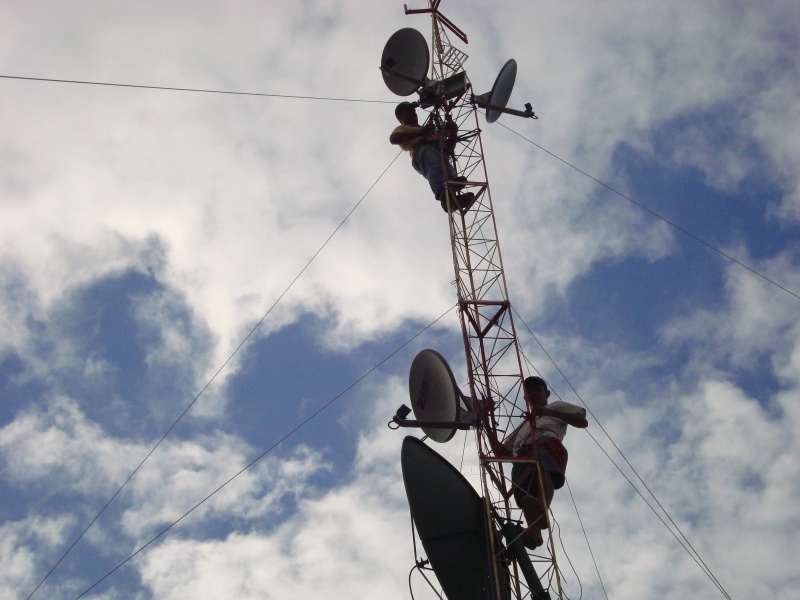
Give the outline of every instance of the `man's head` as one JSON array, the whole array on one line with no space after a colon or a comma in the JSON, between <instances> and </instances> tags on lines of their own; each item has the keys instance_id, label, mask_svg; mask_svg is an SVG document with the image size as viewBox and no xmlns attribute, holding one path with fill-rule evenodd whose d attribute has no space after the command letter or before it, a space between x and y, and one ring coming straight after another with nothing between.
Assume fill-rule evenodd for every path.
<instances>
[{"instance_id":1,"label":"man's head","mask_svg":"<svg viewBox=\"0 0 800 600\"><path fill-rule=\"evenodd\" d=\"M415 104L408 102L403 102L398 104L395 110L395 115L400 123L408 125L418 125L418 120L415 108L417 108Z\"/></svg>"},{"instance_id":2,"label":"man's head","mask_svg":"<svg viewBox=\"0 0 800 600\"><path fill-rule=\"evenodd\" d=\"M531 404L541 406L546 405L550 394L546 383L541 377L535 376L531 376L524 379L525 394Z\"/></svg>"}]
</instances>

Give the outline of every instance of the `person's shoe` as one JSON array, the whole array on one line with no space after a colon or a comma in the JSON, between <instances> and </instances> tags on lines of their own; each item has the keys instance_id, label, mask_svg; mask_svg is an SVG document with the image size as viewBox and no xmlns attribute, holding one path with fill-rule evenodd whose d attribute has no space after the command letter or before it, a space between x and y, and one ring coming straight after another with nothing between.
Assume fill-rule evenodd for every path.
<instances>
[{"instance_id":1,"label":"person's shoe","mask_svg":"<svg viewBox=\"0 0 800 600\"><path fill-rule=\"evenodd\" d=\"M465 187L468 179L464 176L457 176L452 182L450 186L453 191L459 191Z\"/></svg>"},{"instance_id":2,"label":"person's shoe","mask_svg":"<svg viewBox=\"0 0 800 600\"><path fill-rule=\"evenodd\" d=\"M469 209L475 202L477 198L474 193L470 192L466 192L457 196L457 203L460 211L462 215L466 213Z\"/></svg>"},{"instance_id":3,"label":"person's shoe","mask_svg":"<svg viewBox=\"0 0 800 600\"><path fill-rule=\"evenodd\" d=\"M462 194L459 194L453 197L452 204L454 210L458 210L463 216L476 201L475 193L467 192ZM440 200L440 204L445 212L448 212L446 197Z\"/></svg>"},{"instance_id":4,"label":"person's shoe","mask_svg":"<svg viewBox=\"0 0 800 600\"><path fill-rule=\"evenodd\" d=\"M533 527L530 527L522 534L521 539L525 547L529 549L533 550L544 544L543 543L543 538L541 532L537 529Z\"/></svg>"}]
</instances>

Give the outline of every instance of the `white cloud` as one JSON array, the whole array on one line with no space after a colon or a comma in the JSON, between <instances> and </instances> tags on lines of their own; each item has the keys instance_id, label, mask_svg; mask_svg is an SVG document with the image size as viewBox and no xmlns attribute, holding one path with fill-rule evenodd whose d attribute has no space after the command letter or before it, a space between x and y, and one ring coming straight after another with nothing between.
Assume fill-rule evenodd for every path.
<instances>
[{"instance_id":1,"label":"white cloud","mask_svg":"<svg viewBox=\"0 0 800 600\"><path fill-rule=\"evenodd\" d=\"M267 529L260 525L257 513L252 515L248 530L232 534L224 540L208 541L185 537L178 533L147 553L141 563L141 573L147 585L158 598L182 598L207 594L248 598L298 598L310 595L401 598L406 596L405 583L408 571L413 565L409 551L409 518L399 471L399 445L402 435L385 427L386 418L403 392L394 380L383 386L366 385L360 396L382 398L368 413L369 420L382 425L361 436L355 469L341 477L339 484L317 498L301 500L297 512L290 514L278 525ZM285 469L272 480L273 484L297 475Z\"/></svg>"},{"instance_id":2,"label":"white cloud","mask_svg":"<svg viewBox=\"0 0 800 600\"><path fill-rule=\"evenodd\" d=\"M46 486L43 491L46 495L59 494L65 490L86 495L109 495L114 492L114 482L123 481L136 465L136 458L146 453L141 445L112 438L97 424L86 419L73 399L58 397L52 399L46 410L31 410L21 414L0 430L0 446L3 450L4 471L9 480L18 485L33 483Z\"/></svg>"},{"instance_id":3,"label":"white cloud","mask_svg":"<svg viewBox=\"0 0 800 600\"><path fill-rule=\"evenodd\" d=\"M319 453L302 446L295 449L290 457L283 459L268 457L252 468L241 472L253 458L253 451L231 435L216 434L205 439L175 443L166 442L159 450L160 456L145 465L132 483L132 500L122 519L122 524L130 535L138 535L175 522L199 502L235 476L237 477L199 508L192 519L210 519L216 517L249 519L274 517L287 509L282 504L288 499L294 502L311 493L307 480L316 473L331 469Z\"/></svg>"},{"instance_id":4,"label":"white cloud","mask_svg":"<svg viewBox=\"0 0 800 600\"><path fill-rule=\"evenodd\" d=\"M268 309L397 153L388 143L393 106L209 95L2 80L5 114L11 115L0 145L0 226L2 358L17 355L25 374L2 382L12 394L25 377L45 389L34 406L15 405L0 428L4 481L30 500L39 492L105 499L149 450L149 443L123 439L90 417L78 394L61 394L64 373L82 373L86 382L108 382L117 367L64 328L65 312L82 290L131 269L152 276L161 288L133 302L148 365L203 384ZM518 2L489 12L483 4L445 4L443 11L470 34L469 78L486 90L503 61L513 55L521 67L512 105L531 100L540 120L503 122L625 193L633 186L616 153L622 146L661 166L696 165L711 185L732 194L749 179L780 188L782 197L770 214L789 228L797 218L796 63L794 3L777 1L758 8L733 4L579 3L555 7ZM728 268L717 305L688 306L684 317L662 326L663 344L639 353L614 342L594 345L553 319L544 338L620 445L660 495L734 596L779 596L794 588L791 545L796 535L797 391L800 363L795 301L736 266ZM376 64L385 38L400 27L428 28L427 17L404 17L401 4L356 2L222 5L183 3L7 5L0 9L16 31L0 40L5 72L25 75L290 94L394 99L384 90ZM384 426L404 395L402 379L390 379L369 391L382 401L361 424L357 459L329 490L313 489L313 475L328 466L321 448L307 448L259 463L136 563L153 597L359 596L403 597L411 556L407 510L398 472L399 435ZM311 312L325 324L319 336L328 349L345 354L366 340L388 339L411 322L428 323L454 302L446 219L404 154L281 302L258 333L265 336ZM481 122L503 254L514 301L532 322L569 304L575 283L601 266L642 258L654 264L680 247L672 232L514 135ZM716 597L716 592L584 436L569 436L571 482L614 597ZM236 432L207 431L188 440L169 439L132 483L122 522L125 544L179 516L248 461L252 451ZM8 597L31 583L33 531L53 530L48 548L62 547L75 518L68 507L56 520L5 521L0 542L14 568L3 582ZM795 290L794 254L784 247L755 262L758 269ZM779 387L757 398L735 379L762 360ZM569 551L583 543L564 489L554 503ZM225 413L231 391L216 386L199 405L207 425ZM577 568L588 590L596 590L586 554L574 550ZM211 538L204 526L228 516L241 525ZM109 542L116 520L88 537L95 546ZM437 449L458 465L463 447L455 441ZM142 589L102 592L110 597L146 596ZM466 471L474 469L472 441L468 439ZM658 155L660 134L668 139L669 155ZM743 245L731 253L751 262ZM458 335L455 317L442 324ZM757 546L773 560L752 556Z\"/></svg>"},{"instance_id":5,"label":"white cloud","mask_svg":"<svg viewBox=\"0 0 800 600\"><path fill-rule=\"evenodd\" d=\"M759 358L769 357L772 374L781 378L787 384L797 380L797 376L791 366L791 357L800 343L800 332L796 324L796 298L738 265L731 264L726 268L725 297L724 311L720 307L691 310L686 315L663 327L663 336L670 343L685 344L690 350L697 365L706 368L712 365L723 369L729 360L732 366L747 372L760 367ZM742 247L727 252L742 257L743 261L772 281L779 282L789 290L800 288L794 265L796 261L793 253L785 253L768 260L757 261L749 258Z\"/></svg>"},{"instance_id":6,"label":"white cloud","mask_svg":"<svg viewBox=\"0 0 800 600\"><path fill-rule=\"evenodd\" d=\"M97 278L125 264L130 251L108 245L114 235L138 244L156 234L167 252L156 272L161 281L183 293L221 343L214 356L220 363L253 322L259 319L395 154L386 141L392 123L391 106L335 104L67 86L58 87L59 111L40 93L44 86L14 82L16 110L32 122L35 137L16 128L6 143L17 158L9 176L23 182L32 163L48 174L34 190L18 185L4 222L16 225L2 234L20 254L34 294L46 302L80 281ZM774 61L778 41L770 38L770 26L786 13L777 6L771 13L721 11L699 6L656 7L622 4L620 9L542 7L527 18L508 18L512 10L496 16L504 33L495 52L516 55L523 68L515 98L532 98L541 117L538 122L508 121L510 125L599 177L615 176L612 153L622 143L647 151L654 130L698 109L711 110L720 102L745 102L754 91L747 76L757 76L765 60ZM367 48L377 53L389 30L354 25L379 18L356 3L324 4L290 10L256 9L249 19L209 7L184 21L179 4L168 6L152 28L154 6L131 14L122 6L95 15L108 26L78 46L63 46L69 38L55 37L51 43L98 79L119 80L110 65L125 66L128 77L158 83L149 67L159 64L157 74L188 86L314 94L338 90L347 97L387 97ZM327 316L356 343L391 329L405 318L433 319L451 295L445 220L404 156L290 294L273 318L278 325L308 309ZM619 211L592 197L595 184L517 140L495 126L484 133L508 160L489 160L508 265L514 273L560 295L598 262L641 253L653 260L670 251L668 231L625 207ZM691 135L674 149L706 168L712 180L739 179L748 168L734 156L723 166L716 147ZM775 148L776 164L791 164L781 104L769 102L770 109L758 113L759 138ZM490 40L474 33L468 50L475 79L489 82L496 67L482 53ZM123 52L146 32L146 53L159 61L135 61ZM426 28L387 6L372 7L392 23ZM296 31L291 48L252 25L267 22L270 31ZM69 10L64 31L83 26L87 13ZM92 260L69 251L79 239ZM6 49L11 59L23 62L17 47ZM345 33L352 26L360 30L358 40ZM179 73L192 66L192 82ZM246 52L242 40L259 41ZM236 60L222 48L238 48ZM625 14L626 28L619 29L619 14Z\"/></svg>"},{"instance_id":7,"label":"white cloud","mask_svg":"<svg viewBox=\"0 0 800 600\"><path fill-rule=\"evenodd\" d=\"M64 542L68 528L72 523L72 519L66 516L47 518L40 516L31 516L19 521L7 521L0 525L0 562L4 565L0 577L0 593L5 598L16 598L18 591L25 589L33 590L33 574L37 565L37 555L59 548Z\"/></svg>"},{"instance_id":8,"label":"white cloud","mask_svg":"<svg viewBox=\"0 0 800 600\"><path fill-rule=\"evenodd\" d=\"M47 411L30 411L0 430L0 446L3 450L4 471L9 480L19 486L34 484L45 487L46 495L64 494L66 490L82 496L110 497L147 454L152 445L125 441L112 437L98 424L87 419L75 402L66 398L53 399ZM130 535L175 521L195 504L243 469L254 457L254 450L235 437L221 432L187 441L167 440L156 450L157 456L145 463L131 482L122 523ZM305 487L309 476L331 467L317 452L302 446L294 450L291 456L280 461L268 457L236 478L235 482L218 493L200 512L252 517L281 510L280 503L285 497L297 498L307 491Z\"/></svg>"}]
</instances>

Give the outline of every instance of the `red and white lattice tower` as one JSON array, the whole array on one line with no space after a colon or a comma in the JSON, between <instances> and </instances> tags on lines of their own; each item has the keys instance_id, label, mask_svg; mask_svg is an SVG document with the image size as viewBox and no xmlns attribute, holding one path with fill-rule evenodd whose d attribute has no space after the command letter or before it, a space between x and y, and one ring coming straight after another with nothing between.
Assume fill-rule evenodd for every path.
<instances>
[{"instance_id":1,"label":"red and white lattice tower","mask_svg":"<svg viewBox=\"0 0 800 600\"><path fill-rule=\"evenodd\" d=\"M493 515L525 523L511 495L511 468L513 462L532 462L541 476L536 458L516 458L497 452L497 444L527 417L522 365L503 266L478 118L478 108L472 99L473 89L467 77L462 93L452 96L443 105L432 108L441 123L448 117L458 125L458 141L454 148L440 148L444 160L448 152L459 176L466 177L467 183L462 192L473 192L478 200L463 214L455 205L455 189L464 182L447 182L450 231L459 309L465 348L470 391L475 401L474 410L484 415L477 437L482 493L485 499L486 523L492 523ZM468 36L439 11L440 0L429 0L427 9L405 9L406 14L429 14L432 21L432 81L442 81L463 73L467 55L451 42L450 35L466 45ZM487 535L495 571L495 582L506 579L511 598L522 600L532 597L514 562L508 563L502 550L502 540L489 529ZM530 554L546 589L556 598L563 598L561 577L557 564L554 544L548 516L545 544ZM501 600L501 589L497 587L494 597Z\"/></svg>"}]
</instances>

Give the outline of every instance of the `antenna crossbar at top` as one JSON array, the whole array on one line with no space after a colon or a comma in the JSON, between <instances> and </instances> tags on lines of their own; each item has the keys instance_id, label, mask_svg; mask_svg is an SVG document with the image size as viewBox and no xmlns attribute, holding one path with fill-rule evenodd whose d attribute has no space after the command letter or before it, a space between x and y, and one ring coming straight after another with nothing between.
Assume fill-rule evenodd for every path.
<instances>
[{"instance_id":1,"label":"antenna crossbar at top","mask_svg":"<svg viewBox=\"0 0 800 600\"><path fill-rule=\"evenodd\" d=\"M468 43L467 35L451 21L437 10L441 0L429 0L429 8L423 9L409 9L405 3L404 8L405 14L424 14L431 13L434 19L437 19L459 38L465 43Z\"/></svg>"}]
</instances>

